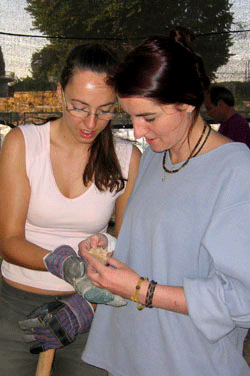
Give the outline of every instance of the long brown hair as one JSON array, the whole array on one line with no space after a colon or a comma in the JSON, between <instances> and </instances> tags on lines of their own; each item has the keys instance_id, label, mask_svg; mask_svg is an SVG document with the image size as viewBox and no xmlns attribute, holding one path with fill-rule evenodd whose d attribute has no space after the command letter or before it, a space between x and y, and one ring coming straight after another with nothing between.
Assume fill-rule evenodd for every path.
<instances>
[{"instance_id":1,"label":"long brown hair","mask_svg":"<svg viewBox=\"0 0 250 376\"><path fill-rule=\"evenodd\" d=\"M111 126L111 122L110 120L105 128L96 138L90 148L90 156L83 175L83 181L85 186L94 178L96 187L101 191L107 190L119 192L124 188L126 179L123 178L119 161L116 154ZM60 82L63 89L65 88L72 78L76 70L88 70L97 73L105 73L107 76L107 85L112 86L111 82L109 84L108 78L117 69L118 61L116 54L108 48L96 43L94 44L85 44L79 45L72 49L67 58L66 63L62 71Z\"/></svg>"}]
</instances>

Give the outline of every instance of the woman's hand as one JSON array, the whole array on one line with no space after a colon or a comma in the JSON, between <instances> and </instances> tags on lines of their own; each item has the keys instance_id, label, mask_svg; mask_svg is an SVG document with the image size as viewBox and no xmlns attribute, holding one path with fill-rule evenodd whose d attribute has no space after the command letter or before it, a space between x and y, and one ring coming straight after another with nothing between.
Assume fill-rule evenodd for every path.
<instances>
[{"instance_id":1,"label":"woman's hand","mask_svg":"<svg viewBox=\"0 0 250 376\"><path fill-rule=\"evenodd\" d=\"M101 233L95 233L79 243L79 255L82 256L82 252L89 252L91 248L96 247L100 247L104 249L107 249L108 245L108 237Z\"/></svg>"},{"instance_id":2,"label":"woman's hand","mask_svg":"<svg viewBox=\"0 0 250 376\"><path fill-rule=\"evenodd\" d=\"M140 276L123 263L112 257L108 257L108 266L102 264L92 255L87 252L82 252L82 257L88 262L88 269L87 273L88 277L95 286L105 289L115 294L127 299L130 299L135 296L136 287L138 283ZM188 314L188 309L185 297L184 288L181 286L164 286L158 284L155 290L153 301L153 306L159 308L185 314ZM139 292L139 298L138 302L145 305L145 300L149 284L147 280L142 282Z\"/></svg>"},{"instance_id":3,"label":"woman's hand","mask_svg":"<svg viewBox=\"0 0 250 376\"><path fill-rule=\"evenodd\" d=\"M125 298L130 299L135 293L135 288L139 279L141 277L130 268L123 263L112 257L108 257L108 267L102 264L92 255L87 252L82 250L80 255L88 262L88 269L87 273L88 277L92 282L95 286L106 289L113 293L121 296Z\"/></svg>"}]
</instances>

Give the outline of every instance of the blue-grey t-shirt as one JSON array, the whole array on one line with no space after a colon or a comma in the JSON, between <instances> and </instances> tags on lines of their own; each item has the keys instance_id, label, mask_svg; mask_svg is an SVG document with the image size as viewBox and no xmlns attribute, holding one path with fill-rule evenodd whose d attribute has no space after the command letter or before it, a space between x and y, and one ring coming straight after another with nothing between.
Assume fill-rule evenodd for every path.
<instances>
[{"instance_id":1,"label":"blue-grey t-shirt","mask_svg":"<svg viewBox=\"0 0 250 376\"><path fill-rule=\"evenodd\" d=\"M129 301L127 306L120 308L105 306L98 306L83 357L84 361L108 370L114 376L213 376L250 376L250 371L242 355L242 346L244 337L250 324L250 151L245 145L238 143L228 143L203 155L193 158L185 167L175 174L167 174L163 182L164 172L162 165L162 153L156 153L149 149L144 152L137 181L125 212L123 223L116 247L115 257L134 269L140 275L155 280L161 285L184 286L189 315L181 314L157 308L138 310L134 302ZM172 168L170 159L166 158L167 167Z\"/></svg>"}]
</instances>

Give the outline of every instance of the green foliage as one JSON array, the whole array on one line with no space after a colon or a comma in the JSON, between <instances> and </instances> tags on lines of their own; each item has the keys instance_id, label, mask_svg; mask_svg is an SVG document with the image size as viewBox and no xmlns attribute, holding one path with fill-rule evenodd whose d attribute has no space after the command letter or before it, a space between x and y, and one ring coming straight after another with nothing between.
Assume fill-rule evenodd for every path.
<instances>
[{"instance_id":1,"label":"green foliage","mask_svg":"<svg viewBox=\"0 0 250 376\"><path fill-rule=\"evenodd\" d=\"M59 44L52 44L45 46L42 50L38 52L33 54L31 63L32 75L34 79L42 81L47 81L56 83L60 75L61 67L63 66L65 57L66 57L70 46L64 45L61 43Z\"/></svg>"},{"instance_id":2,"label":"green foliage","mask_svg":"<svg viewBox=\"0 0 250 376\"><path fill-rule=\"evenodd\" d=\"M18 91L49 91L53 90L52 91L56 89L56 87L55 83L52 83L46 80L39 79L35 79L27 76L27 77L19 79L10 87L11 92Z\"/></svg>"},{"instance_id":3,"label":"green foliage","mask_svg":"<svg viewBox=\"0 0 250 376\"><path fill-rule=\"evenodd\" d=\"M230 29L233 19L230 9L230 0L208 0L204 1L196 0L104 0L66 0L62 1L56 0L27 0L27 9L33 17L33 25L43 33L49 36L52 43L52 47L57 49L57 57L61 60L58 56L61 44L60 38L68 38L63 44L63 55L65 51L65 46L71 46L76 43L80 43L80 39L103 39L107 41L115 39L115 46L120 52L151 34L167 34L170 29L178 25L187 27L197 35L194 45L195 49L204 59L205 65L212 76L220 66L226 64L229 58L229 47L231 46ZM33 73L40 74L34 66ZM47 64L40 61L40 67ZM218 33L212 37L210 33ZM206 33L206 36L199 36ZM46 58L41 55L41 59Z\"/></svg>"},{"instance_id":4,"label":"green foliage","mask_svg":"<svg viewBox=\"0 0 250 376\"><path fill-rule=\"evenodd\" d=\"M1 45L0 47L0 77L5 76L5 64L3 55Z\"/></svg>"}]
</instances>

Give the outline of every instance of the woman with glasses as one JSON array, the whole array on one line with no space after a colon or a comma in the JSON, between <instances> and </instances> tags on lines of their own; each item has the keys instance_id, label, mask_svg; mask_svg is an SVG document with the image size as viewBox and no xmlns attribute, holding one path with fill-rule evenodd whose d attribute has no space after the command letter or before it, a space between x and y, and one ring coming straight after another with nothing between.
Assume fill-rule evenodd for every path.
<instances>
[{"instance_id":1,"label":"woman with glasses","mask_svg":"<svg viewBox=\"0 0 250 376\"><path fill-rule=\"evenodd\" d=\"M74 48L68 56L57 90L58 96L62 103L63 112L61 117L39 126L31 124L17 127L6 136L1 152L0 163L0 251L3 259L0 298L0 362L1 373L10 376L34 375L38 357L29 352L30 344L23 342L23 334L18 325L33 309L52 300L58 314L55 318L62 323L61 332L66 319L70 322L70 329L66 327L64 335L59 331L58 336L63 336L62 343L67 346L58 345L57 338L52 337L56 343L55 348L62 347L57 351L54 362L54 375L106 375L105 371L84 364L80 358L93 316L93 307L79 295L74 293L73 287L65 281L50 273L44 263L44 259L58 247L64 244L71 247L75 256L78 250L78 242L96 232L106 233L110 217L115 209L115 234L118 235L124 210L135 181L141 153L129 142L112 136L111 121L117 114L116 94L113 87L107 80L117 67L117 58L109 49L99 45L81 45ZM33 348L34 353L46 349L42 346ZM51 337L49 330L42 337ZM63 256L63 249L58 259Z\"/></svg>"},{"instance_id":2,"label":"woman with glasses","mask_svg":"<svg viewBox=\"0 0 250 376\"><path fill-rule=\"evenodd\" d=\"M250 370L242 355L243 341L250 324L250 153L246 145L232 142L214 131L202 119L200 112L208 82L201 59L190 49L182 35L175 33L173 38L154 36L148 38L129 53L113 79L121 105L131 117L136 138L145 137L150 147L143 154L136 183L127 206L119 236L116 245L114 258L109 258L110 267L101 264L88 253L85 240L80 247L80 253L88 262L88 276L96 286L104 288L127 299L128 305L119 310L103 305L98 307L83 356L83 361L105 368L114 376L149 376L153 375L170 376L250 376Z\"/></svg>"}]
</instances>

